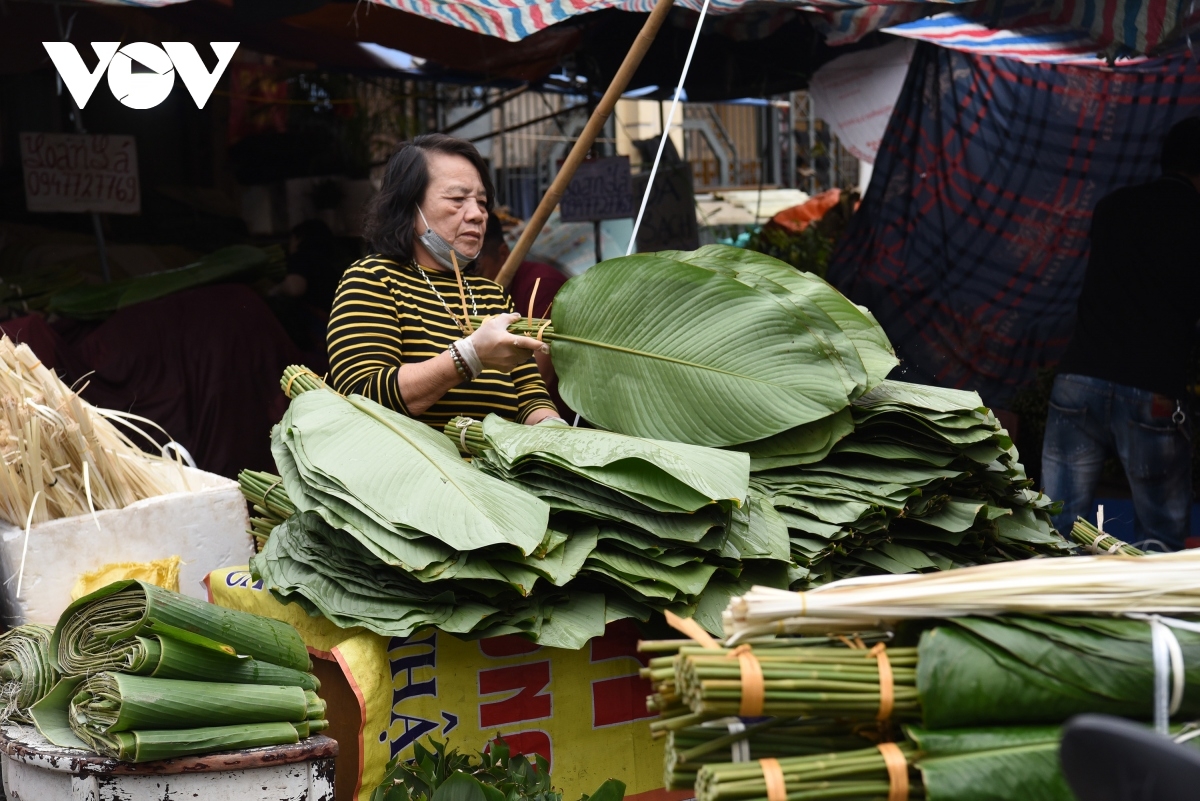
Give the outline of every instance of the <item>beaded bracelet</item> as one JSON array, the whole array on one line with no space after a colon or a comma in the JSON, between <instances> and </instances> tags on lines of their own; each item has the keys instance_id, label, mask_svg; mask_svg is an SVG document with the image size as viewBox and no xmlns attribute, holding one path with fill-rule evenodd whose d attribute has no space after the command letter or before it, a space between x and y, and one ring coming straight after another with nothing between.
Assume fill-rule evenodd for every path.
<instances>
[{"instance_id":1,"label":"beaded bracelet","mask_svg":"<svg viewBox=\"0 0 1200 801\"><path fill-rule=\"evenodd\" d=\"M473 377L465 361L454 344L451 344L448 348L452 358L456 371L462 380L466 381L470 381Z\"/></svg>"}]
</instances>

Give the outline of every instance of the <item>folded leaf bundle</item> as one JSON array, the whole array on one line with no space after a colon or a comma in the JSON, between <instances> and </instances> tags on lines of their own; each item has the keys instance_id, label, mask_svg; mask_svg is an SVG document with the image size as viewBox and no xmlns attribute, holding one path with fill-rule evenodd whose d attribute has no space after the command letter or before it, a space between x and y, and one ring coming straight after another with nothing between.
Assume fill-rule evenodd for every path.
<instances>
[{"instance_id":1,"label":"folded leaf bundle","mask_svg":"<svg viewBox=\"0 0 1200 801\"><path fill-rule=\"evenodd\" d=\"M0 704L4 705L0 713L0 722L14 721L24 723L31 722L28 713L29 708L51 690L59 676L51 663L49 645L53 629L47 625L25 624L14 628L0 636Z\"/></svg>"},{"instance_id":2,"label":"folded leaf bundle","mask_svg":"<svg viewBox=\"0 0 1200 801\"><path fill-rule=\"evenodd\" d=\"M542 501L466 465L446 438L423 424L360 396L345 398L322 386L297 395L272 433L272 451L290 501L298 511L315 511L330 525L351 534L382 561L410 571L442 571L459 561L460 555L488 547L504 547L519 556L534 553L545 537L550 509Z\"/></svg>"},{"instance_id":3,"label":"folded leaf bundle","mask_svg":"<svg viewBox=\"0 0 1200 801\"><path fill-rule=\"evenodd\" d=\"M789 531L792 557L804 572L792 587L799 589L854 575L935 571L982 563L1070 553L1070 545L1050 527L1051 501L1033 489L1007 433L975 393L885 381L854 401L848 410L764 440L737 446L751 455L752 485L768 499Z\"/></svg>"},{"instance_id":4,"label":"folded leaf bundle","mask_svg":"<svg viewBox=\"0 0 1200 801\"><path fill-rule=\"evenodd\" d=\"M840 750L809 756L794 757L781 753L777 754L788 797L816 801L832 800L869 801L891 797L923 798L932 801L1074 801L1057 761L1060 735L1058 727L1023 727L929 731L907 725L907 740L895 745L906 764L908 794L889 793L894 783L879 747ZM766 784L760 762L706 764L699 769L695 785L697 801L767 801Z\"/></svg>"},{"instance_id":5,"label":"folded leaf bundle","mask_svg":"<svg viewBox=\"0 0 1200 801\"><path fill-rule=\"evenodd\" d=\"M248 613L216 606L138 580L127 580L113 583L74 602L64 611L52 636L49 648L57 669L64 675L85 675L105 670L127 669L134 664L157 664L146 651L152 635L163 634L172 639L221 650L230 655L247 656L259 661L305 674L311 667L310 658L301 636L288 624ZM123 642L141 636L145 641Z\"/></svg>"},{"instance_id":6,"label":"folded leaf bundle","mask_svg":"<svg viewBox=\"0 0 1200 801\"><path fill-rule=\"evenodd\" d=\"M320 614L343 628L363 627L385 636L405 636L427 626L471 638L521 633L549 646L580 648L592 637L602 635L606 621L629 616L629 611L608 602L601 593L557 588L547 581L547 590L526 596L522 589L533 587L536 580L560 571L571 575L595 543L583 537L558 537L553 549L542 559L519 557L512 562L467 554L445 571L451 575L444 581L425 581L400 568L384 563L347 532L333 528L314 512L303 512L291 517L276 529L261 552L251 560L251 570L280 601L297 603L312 614ZM540 574L524 565L542 561Z\"/></svg>"},{"instance_id":7,"label":"folded leaf bundle","mask_svg":"<svg viewBox=\"0 0 1200 801\"><path fill-rule=\"evenodd\" d=\"M925 726L931 729L969 726L1061 723L1077 713L1099 713L1146 721L1153 720L1154 678L1150 623L1138 620L1089 616L1039 618L1013 615L993 618L969 617L948 620L921 634L917 680ZM1182 654L1184 689L1176 719L1191 720L1200 715L1200 634L1182 629L1172 629Z\"/></svg>"},{"instance_id":8,"label":"folded leaf bundle","mask_svg":"<svg viewBox=\"0 0 1200 801\"><path fill-rule=\"evenodd\" d=\"M563 398L589 421L623 434L719 447L761 439L835 413L879 381L896 362L890 346L877 322L818 278L801 274L783 262L738 248L714 245L690 253L666 252L611 259L570 280L556 296L551 321L521 321L516 329L549 340Z\"/></svg>"},{"instance_id":9,"label":"folded leaf bundle","mask_svg":"<svg viewBox=\"0 0 1200 801\"><path fill-rule=\"evenodd\" d=\"M84 741L90 750L126 762L138 763L170 759L185 756L295 743L329 727L324 720L305 723L288 723L280 722L183 729L125 731L102 736L93 736Z\"/></svg>"}]
</instances>

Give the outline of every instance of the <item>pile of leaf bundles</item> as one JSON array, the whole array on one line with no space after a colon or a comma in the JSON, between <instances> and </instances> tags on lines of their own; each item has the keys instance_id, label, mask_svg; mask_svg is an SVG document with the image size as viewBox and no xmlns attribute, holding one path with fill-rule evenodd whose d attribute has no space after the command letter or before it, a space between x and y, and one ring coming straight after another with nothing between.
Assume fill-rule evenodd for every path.
<instances>
[{"instance_id":1,"label":"pile of leaf bundles","mask_svg":"<svg viewBox=\"0 0 1200 801\"><path fill-rule=\"evenodd\" d=\"M30 717L47 739L60 746L85 748L126 761L139 762L207 752L295 742L325 728L325 704L315 694L319 688L304 641L291 625L252 614L219 607L137 580L115 582L74 602L63 612L47 646L62 679L30 710Z\"/></svg>"},{"instance_id":2,"label":"pile of leaf bundles","mask_svg":"<svg viewBox=\"0 0 1200 801\"><path fill-rule=\"evenodd\" d=\"M428 625L471 638L521 632L547 645L575 648L603 632L606 621L628 616L630 612L607 605L603 594L564 588L594 546L594 539L567 536L548 526L550 509L543 501L466 463L446 437L425 425L356 395L344 399L302 368L289 368L282 383L294 398L281 423L272 431L272 448L286 494L298 512L274 530L262 552L251 561L251 570L282 602L294 602L344 627L363 626L384 636L405 636Z\"/></svg>"},{"instance_id":3,"label":"pile of leaf bundles","mask_svg":"<svg viewBox=\"0 0 1200 801\"><path fill-rule=\"evenodd\" d=\"M607 260L570 280L556 296L550 320L519 320L512 329L549 341L563 399L595 425L624 434L715 447L756 441L834 414L881 381L897 362L887 338L874 318L819 278L765 255L729 246L709 245L692 252L668 251Z\"/></svg>"},{"instance_id":4,"label":"pile of leaf bundles","mask_svg":"<svg viewBox=\"0 0 1200 801\"><path fill-rule=\"evenodd\" d=\"M808 801L875 801L886 798L906 798L936 801L1070 801L1074 799L1057 764L1060 733L1058 727L1024 727L927 731L914 726L905 726L905 742L798 757L780 754L778 764L787 798ZM762 762L706 764L698 772L695 787L697 801L766 801L770 798ZM890 771L882 749L890 749L895 763Z\"/></svg>"},{"instance_id":5,"label":"pile of leaf bundles","mask_svg":"<svg viewBox=\"0 0 1200 801\"><path fill-rule=\"evenodd\" d=\"M791 585L797 589L861 574L936 571L983 563L1069 553L1070 545L1051 528L1052 501L1035 490L1019 461L1011 439L976 394L886 380L835 415L764 440L739 446L751 455L752 486L767 497L788 528L792 553L801 577Z\"/></svg>"},{"instance_id":6,"label":"pile of leaf bundles","mask_svg":"<svg viewBox=\"0 0 1200 801\"><path fill-rule=\"evenodd\" d=\"M48 310L65 316L88 320L101 320L123 308L193 288L227 281L251 281L270 276L282 276L285 260L281 247L261 248L244 245L232 245L203 256L193 263L172 270L136 276L100 285L77 286L55 293L49 298Z\"/></svg>"},{"instance_id":7,"label":"pile of leaf bundles","mask_svg":"<svg viewBox=\"0 0 1200 801\"><path fill-rule=\"evenodd\" d=\"M36 624L24 624L11 629L0 636L0 703L3 707L0 711L0 722L31 723L28 713L30 707L50 691L58 679L58 674L51 663L49 647L52 631L52 627Z\"/></svg>"},{"instance_id":8,"label":"pile of leaf bundles","mask_svg":"<svg viewBox=\"0 0 1200 801\"><path fill-rule=\"evenodd\" d=\"M532 755L532 760L521 754L512 754L508 743L500 736L475 756L447 748L446 743L430 739L428 747L416 741L412 759L393 758L388 764L383 781L371 794L370 801L562 801L563 794L552 786L548 762L539 754ZM625 783L610 778L591 795L583 795L580 801L623 801Z\"/></svg>"},{"instance_id":9,"label":"pile of leaf bundles","mask_svg":"<svg viewBox=\"0 0 1200 801\"><path fill-rule=\"evenodd\" d=\"M327 727L325 703L313 691L294 686L186 681L104 672L92 676L64 679L31 711L40 731L52 742L63 747L81 747L127 762L145 762L194 754L297 742Z\"/></svg>"},{"instance_id":10,"label":"pile of leaf bundles","mask_svg":"<svg viewBox=\"0 0 1200 801\"><path fill-rule=\"evenodd\" d=\"M117 581L73 602L62 614L48 646L56 667L64 676L89 675L103 671L124 671L175 678L188 669L200 672L197 677L210 678L209 670L225 670L208 664L220 654L233 657L250 657L245 666L210 675L263 676L256 683L276 683L276 678L291 677L302 687L309 683L310 658L301 636L288 624L241 611L220 607L137 580ZM192 648L204 648L216 653L188 668L187 661L198 653ZM230 677L224 681L243 680Z\"/></svg>"},{"instance_id":11,"label":"pile of leaf bundles","mask_svg":"<svg viewBox=\"0 0 1200 801\"><path fill-rule=\"evenodd\" d=\"M786 564L789 559L786 533L751 506L748 494L749 459L741 453L560 425L522 426L490 414L481 422L457 417L446 426L445 434L474 459L474 466L545 501L551 509L551 528L574 538L596 539L595 546L577 573L625 594L631 601L650 610L695 603L721 566L736 578L742 560L767 559Z\"/></svg>"},{"instance_id":12,"label":"pile of leaf bundles","mask_svg":"<svg viewBox=\"0 0 1200 801\"><path fill-rule=\"evenodd\" d=\"M260 551L273 529L296 512L295 508L286 494L280 477L269 473L247 470L243 470L238 476L239 488L251 507L250 526L250 533L256 540L256 549Z\"/></svg>"},{"instance_id":13,"label":"pile of leaf bundles","mask_svg":"<svg viewBox=\"0 0 1200 801\"><path fill-rule=\"evenodd\" d=\"M137 417L91 406L44 365L26 344L16 345L5 336L0 343L0 519L20 528L58 518L89 514L97 510L118 509L142 499L187 489L186 474L175 462L142 451L114 424L114 420L136 432Z\"/></svg>"}]
</instances>

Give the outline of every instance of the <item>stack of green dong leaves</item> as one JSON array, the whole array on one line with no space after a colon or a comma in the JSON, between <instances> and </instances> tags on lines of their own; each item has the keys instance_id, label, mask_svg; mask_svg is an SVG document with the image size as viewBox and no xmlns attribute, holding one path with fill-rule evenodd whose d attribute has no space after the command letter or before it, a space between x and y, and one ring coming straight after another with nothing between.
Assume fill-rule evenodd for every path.
<instances>
[{"instance_id":1,"label":"stack of green dong leaves","mask_svg":"<svg viewBox=\"0 0 1200 801\"><path fill-rule=\"evenodd\" d=\"M762 672L762 707L756 718L735 726L749 677L730 648L705 648L685 640L673 656L655 656L643 673L655 686L647 706L661 716L650 727L668 736L665 767L667 783L681 789L693 777L697 801L769 801L762 759L778 759L788 796L818 801L837 798L858 801L887 797L897 779L877 744L895 738L913 795L937 801L1073 801L1056 760L1062 724L1077 713L1109 714L1149 723L1154 717L1155 675L1150 622L1087 616L1033 617L1014 615L992 618L959 618L928 622L896 634L901 646L884 649L891 671L880 670L879 649L832 648L823 637L755 642L748 648ZM1200 634L1177 627L1173 629L1185 667L1177 721L1193 720L1200 711L1200 699L1187 697L1200 681ZM884 680L891 684L891 702L881 723ZM820 752L822 737L835 744Z\"/></svg>"},{"instance_id":2,"label":"stack of green dong leaves","mask_svg":"<svg viewBox=\"0 0 1200 801\"><path fill-rule=\"evenodd\" d=\"M796 590L863 573L927 571L1070 552L1070 545L1051 528L1052 501L1032 487L1009 436L977 394L887 380L853 402L849 408L823 420L744 447L751 455L752 486L767 496L789 529L792 557L807 574L791 585Z\"/></svg>"},{"instance_id":3,"label":"stack of green dong leaves","mask_svg":"<svg viewBox=\"0 0 1200 801\"><path fill-rule=\"evenodd\" d=\"M47 739L58 746L82 748L131 763L235 749L294 743L326 728L325 703L316 694L319 687L305 645L297 632L288 624L209 604L139 581L130 580L113 583L73 603L63 614L46 646L55 671L63 677L34 702L27 714Z\"/></svg>"},{"instance_id":4,"label":"stack of green dong leaves","mask_svg":"<svg viewBox=\"0 0 1200 801\"><path fill-rule=\"evenodd\" d=\"M741 453L560 426L519 426L494 417L449 428L449 437L361 397L342 398L313 377L290 367L283 384L296 397L272 439L285 499L269 476L242 474L243 490L263 515L267 493L278 510L290 504L299 512L275 528L251 568L274 594L346 627L361 626L387 636L404 636L429 624L470 638L522 632L546 644L578 649L611 621L670 608L690 616L702 606L708 627L719 630L719 616L730 596L757 582L786 583L788 552L785 529L777 525L773 541L749 515L749 457ZM481 454L474 467L459 456L459 446Z\"/></svg>"},{"instance_id":5,"label":"stack of green dong leaves","mask_svg":"<svg viewBox=\"0 0 1200 801\"><path fill-rule=\"evenodd\" d=\"M263 546L251 569L276 596L345 627L362 626L386 636L405 636L427 625L470 638L519 633L548 645L577 648L612 620L670 609L717 633L726 601L754 584L801 589L851 575L921 571L1067 552L1070 546L1050 528L1050 500L1032 490L1007 434L975 394L884 380L897 361L875 318L821 280L764 255L720 245L689 252L646 254L606 261L569 282L556 298L552 321L518 321L513 328L549 341L564 397L585 419L607 431L509 424L497 418L454 422L444 434L360 396L338 396L304 368L288 368L281 383L293 403L271 436L279 477L244 472L242 489L254 507L253 532Z\"/></svg>"}]
</instances>

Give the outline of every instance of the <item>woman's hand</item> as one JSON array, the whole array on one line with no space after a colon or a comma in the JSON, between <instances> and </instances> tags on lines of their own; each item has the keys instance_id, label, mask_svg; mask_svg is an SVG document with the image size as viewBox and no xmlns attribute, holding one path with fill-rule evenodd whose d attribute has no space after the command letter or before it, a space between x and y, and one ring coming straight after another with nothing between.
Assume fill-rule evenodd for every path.
<instances>
[{"instance_id":1,"label":"woman's hand","mask_svg":"<svg viewBox=\"0 0 1200 801\"><path fill-rule=\"evenodd\" d=\"M481 325L468 339L474 346L476 354L485 369L496 370L506 373L528 361L532 353L540 351L544 353L549 351L548 345L534 338L513 334L507 330L508 326L521 318L520 314L508 313L490 318Z\"/></svg>"}]
</instances>

